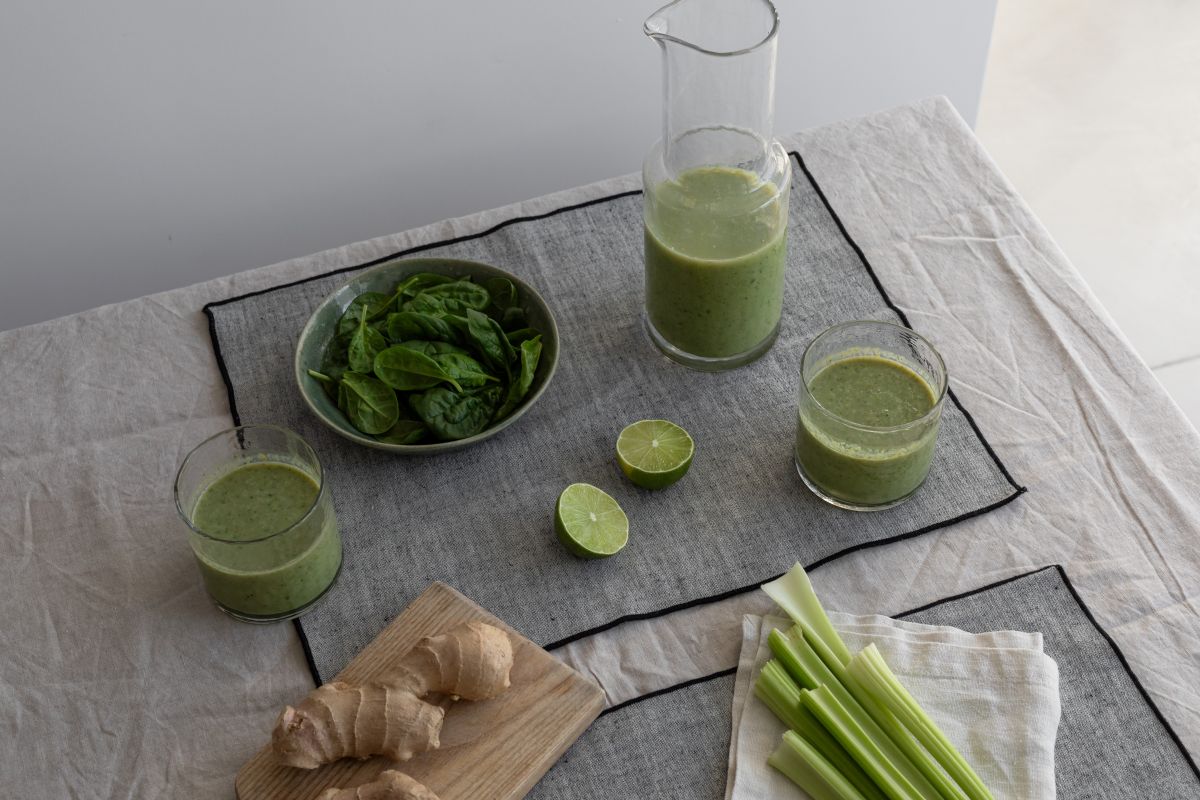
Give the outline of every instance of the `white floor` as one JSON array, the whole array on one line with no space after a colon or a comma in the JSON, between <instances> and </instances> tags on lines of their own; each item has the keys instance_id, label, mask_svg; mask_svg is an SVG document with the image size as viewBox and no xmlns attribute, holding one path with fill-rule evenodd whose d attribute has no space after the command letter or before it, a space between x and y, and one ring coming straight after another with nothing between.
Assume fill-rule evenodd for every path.
<instances>
[{"instance_id":1,"label":"white floor","mask_svg":"<svg viewBox=\"0 0 1200 800\"><path fill-rule=\"evenodd\" d=\"M1198 428L1200 424L1200 203L1200 2L1169 0L1000 0L977 128L982 141L1092 287L1131 342Z\"/></svg>"}]
</instances>

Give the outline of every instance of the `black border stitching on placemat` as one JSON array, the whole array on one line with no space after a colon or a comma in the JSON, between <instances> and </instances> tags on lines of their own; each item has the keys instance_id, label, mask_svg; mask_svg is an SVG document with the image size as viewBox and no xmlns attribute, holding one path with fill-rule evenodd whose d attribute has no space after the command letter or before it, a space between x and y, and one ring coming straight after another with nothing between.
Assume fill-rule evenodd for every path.
<instances>
[{"instance_id":1,"label":"black border stitching on placemat","mask_svg":"<svg viewBox=\"0 0 1200 800\"><path fill-rule=\"evenodd\" d=\"M224 381L232 420L235 427L241 427L240 415L237 409L234 388L222 352L216 329L216 322L215 317L211 312L210 308L214 303L204 305L203 309L208 321L208 328L216 361L223 381Z\"/></svg>"},{"instance_id":2,"label":"black border stitching on placemat","mask_svg":"<svg viewBox=\"0 0 1200 800\"><path fill-rule=\"evenodd\" d=\"M315 661L315 657L310 643L298 616L292 620L295 629L299 637L304 657L307 665L314 680L316 687L321 685L325 682L321 679L320 672Z\"/></svg>"},{"instance_id":3,"label":"black border stitching on placemat","mask_svg":"<svg viewBox=\"0 0 1200 800\"><path fill-rule=\"evenodd\" d=\"M1107 643L1131 680L1171 739L1176 745L1194 774L1200 781L1200 767L1185 746L1177 733L1167 720L1131 667L1126 657L1114 640L1099 623L1081 596L1061 564L1053 564L991 583L987 585L934 601L897 615L895 619L902 619L935 607L986 592L1017 581L1051 570L1057 571L1066 587L1088 621ZM603 710L600 717L646 700L735 673L738 667L734 667L696 678L628 700Z\"/></svg>"},{"instance_id":4,"label":"black border stitching on placemat","mask_svg":"<svg viewBox=\"0 0 1200 800\"><path fill-rule=\"evenodd\" d=\"M656 690L610 707L603 710L598 716L604 716L608 714L649 699L667 694L719 678L736 674L738 667L733 667Z\"/></svg>"},{"instance_id":5,"label":"black border stitching on placemat","mask_svg":"<svg viewBox=\"0 0 1200 800\"><path fill-rule=\"evenodd\" d=\"M241 424L232 383L220 347L213 308L252 297L332 276L365 269L392 260L432 249L485 237L516 223L541 220L555 215L641 194L641 190L628 190L536 214L509 218L479 232L418 245L360 264L351 265L283 284L208 303L202 309L208 318L210 335L219 369L226 386L231 415L236 426ZM857 551L905 540L979 516L1008 504L1027 491L1026 487L1017 484L972 417L952 391L948 390L950 399L963 415L987 453L1014 490L1013 494L989 505L915 530L851 546L806 565L810 570ZM610 629L623 623L654 618L692 607L722 600L754 589L772 578L768 577L747 586L669 606L655 611L630 614L544 645L544 649L553 650L575 641ZM790 151L789 155L795 160L845 240L851 247L886 305L906 326L911 327L906 315L891 299L862 250L850 235L798 151ZM306 660L316 685L323 683L300 618L296 618L294 625L300 637Z\"/></svg>"}]
</instances>

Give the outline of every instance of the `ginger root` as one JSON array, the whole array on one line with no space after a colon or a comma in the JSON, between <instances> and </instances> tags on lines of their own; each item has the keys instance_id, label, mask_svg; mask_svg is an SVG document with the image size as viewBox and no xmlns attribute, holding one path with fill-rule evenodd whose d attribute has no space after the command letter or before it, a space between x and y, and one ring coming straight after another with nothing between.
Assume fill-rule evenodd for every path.
<instances>
[{"instance_id":1,"label":"ginger root","mask_svg":"<svg viewBox=\"0 0 1200 800\"><path fill-rule=\"evenodd\" d=\"M422 784L404 773L392 770L388 770L380 774L376 780L355 788L329 789L318 796L317 800L439 800L435 794Z\"/></svg>"},{"instance_id":2,"label":"ginger root","mask_svg":"<svg viewBox=\"0 0 1200 800\"><path fill-rule=\"evenodd\" d=\"M513 661L511 643L505 631L484 623L469 622L445 634L423 638L404 657L396 668L379 679L380 685L406 689L419 696L436 692L467 700L480 700L494 698L510 686L509 676Z\"/></svg>"},{"instance_id":3,"label":"ginger root","mask_svg":"<svg viewBox=\"0 0 1200 800\"><path fill-rule=\"evenodd\" d=\"M381 755L400 761L439 746L439 735L444 713L442 708L425 702L410 692L373 685L358 687L335 681L320 687L309 694L296 708L286 707L280 716L272 736L272 745L278 761L284 765L309 769L346 757Z\"/></svg>"},{"instance_id":4,"label":"ginger root","mask_svg":"<svg viewBox=\"0 0 1200 800\"><path fill-rule=\"evenodd\" d=\"M493 698L509 687L513 655L508 634L493 626L471 621L439 636L424 638L404 656L399 665L381 679L358 687L335 681L313 690L297 707L286 707L278 719L272 735L272 749L278 763L307 770L346 757L364 758L379 754L399 762L437 747L445 710L420 698L432 692L470 700Z\"/></svg>"}]
</instances>

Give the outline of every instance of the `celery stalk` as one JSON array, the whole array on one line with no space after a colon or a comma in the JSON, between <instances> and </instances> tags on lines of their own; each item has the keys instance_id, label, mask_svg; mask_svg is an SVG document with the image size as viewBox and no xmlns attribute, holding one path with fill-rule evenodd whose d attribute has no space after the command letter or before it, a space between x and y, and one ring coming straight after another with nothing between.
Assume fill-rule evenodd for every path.
<instances>
[{"instance_id":1,"label":"celery stalk","mask_svg":"<svg viewBox=\"0 0 1200 800\"><path fill-rule=\"evenodd\" d=\"M796 645L794 640L776 628L768 633L768 643L773 655L795 683L801 688L814 689L826 681L824 666L811 651L801 651Z\"/></svg>"},{"instance_id":2,"label":"celery stalk","mask_svg":"<svg viewBox=\"0 0 1200 800\"><path fill-rule=\"evenodd\" d=\"M851 659L848 672L858 681L892 714L911 732L972 800L995 800L979 777L949 740L895 676L875 646L871 644Z\"/></svg>"},{"instance_id":3,"label":"celery stalk","mask_svg":"<svg viewBox=\"0 0 1200 800\"><path fill-rule=\"evenodd\" d=\"M770 660L764 665L755 684L755 694L781 721L798 734L858 790L866 800L887 800L886 796L878 789L870 778L837 741L801 703L800 689L777 660Z\"/></svg>"},{"instance_id":4,"label":"celery stalk","mask_svg":"<svg viewBox=\"0 0 1200 800\"><path fill-rule=\"evenodd\" d=\"M796 626L788 635L768 640L783 666L791 671L789 665L795 663L811 683L804 688L826 685L879 749L900 771L913 786L923 800L968 800L920 747L903 727L888 715L879 716L865 704L849 683L852 679L830 650L806 628ZM873 702L869 695L862 691L866 701ZM937 777L929 776L932 770Z\"/></svg>"},{"instance_id":5,"label":"celery stalk","mask_svg":"<svg viewBox=\"0 0 1200 800\"><path fill-rule=\"evenodd\" d=\"M809 733L814 724L818 730L823 730L807 710L803 708L800 698L800 689L778 662L773 659L764 664L755 683L755 694L784 724L811 739Z\"/></svg>"},{"instance_id":6,"label":"celery stalk","mask_svg":"<svg viewBox=\"0 0 1200 800\"><path fill-rule=\"evenodd\" d=\"M797 563L793 568L779 578L760 586L791 618L794 622L812 631L823 640L826 645L834 651L844 664L852 658L850 652L836 631L819 601L812 586L811 582L801 564Z\"/></svg>"},{"instance_id":7,"label":"celery stalk","mask_svg":"<svg viewBox=\"0 0 1200 800\"><path fill-rule=\"evenodd\" d=\"M921 795L912 784L879 747L838 700L827 684L815 690L801 690L802 703L836 739L891 800L920 800Z\"/></svg>"},{"instance_id":8,"label":"celery stalk","mask_svg":"<svg viewBox=\"0 0 1200 800\"><path fill-rule=\"evenodd\" d=\"M866 796L860 792L807 742L793 731L786 731L781 743L768 759L768 764L781 772L815 800L867 800Z\"/></svg>"},{"instance_id":9,"label":"celery stalk","mask_svg":"<svg viewBox=\"0 0 1200 800\"><path fill-rule=\"evenodd\" d=\"M817 639L808 635L806 631L800 631L805 643L812 647L821 661L830 671L834 677L833 687L840 700L852 710L859 709L872 723L868 730L878 730L885 733L893 749L884 748L906 775L925 795L951 800L969 800L969 796L959 785L920 744L903 724L875 698L847 667L836 663L836 656ZM849 701L837 691L838 686L853 699ZM896 749L903 753L903 757L896 755Z\"/></svg>"}]
</instances>

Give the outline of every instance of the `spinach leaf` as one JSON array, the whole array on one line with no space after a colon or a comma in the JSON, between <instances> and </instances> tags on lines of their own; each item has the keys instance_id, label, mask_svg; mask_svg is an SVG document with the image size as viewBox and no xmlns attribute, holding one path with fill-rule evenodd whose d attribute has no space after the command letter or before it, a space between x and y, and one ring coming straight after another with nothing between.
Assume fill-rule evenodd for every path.
<instances>
[{"instance_id":1,"label":"spinach leaf","mask_svg":"<svg viewBox=\"0 0 1200 800\"><path fill-rule=\"evenodd\" d=\"M403 301L405 297L411 297L430 287L455 281L454 277L428 272L421 272L410 275L403 279L396 289L394 294L398 300Z\"/></svg>"},{"instance_id":2,"label":"spinach leaf","mask_svg":"<svg viewBox=\"0 0 1200 800\"><path fill-rule=\"evenodd\" d=\"M490 409L494 409L499 405L504 393L504 389L499 385L492 385L482 389L474 389L469 391L474 395L483 399Z\"/></svg>"},{"instance_id":3,"label":"spinach leaf","mask_svg":"<svg viewBox=\"0 0 1200 800\"><path fill-rule=\"evenodd\" d=\"M360 431L367 434L380 434L391 428L399 419L399 405L396 393L382 382L368 375L352 371L345 374L339 389L340 394L344 392L345 412L352 425Z\"/></svg>"},{"instance_id":4,"label":"spinach leaf","mask_svg":"<svg viewBox=\"0 0 1200 800\"><path fill-rule=\"evenodd\" d=\"M413 312L432 315L438 315L450 313L442 299L429 295L422 291L402 304L401 309L405 311Z\"/></svg>"},{"instance_id":5,"label":"spinach leaf","mask_svg":"<svg viewBox=\"0 0 1200 800\"><path fill-rule=\"evenodd\" d=\"M402 311L390 314L387 318L387 328L388 338L394 342L416 339L449 342L457 341L456 330L444 319L425 313L410 311Z\"/></svg>"},{"instance_id":6,"label":"spinach leaf","mask_svg":"<svg viewBox=\"0 0 1200 800\"><path fill-rule=\"evenodd\" d=\"M518 305L518 294L516 288L512 282L506 278L494 277L486 280L484 284L491 296L491 303L486 310L487 314L501 324L505 330L521 327L525 324L526 315L524 310Z\"/></svg>"},{"instance_id":7,"label":"spinach leaf","mask_svg":"<svg viewBox=\"0 0 1200 800\"><path fill-rule=\"evenodd\" d=\"M307 374L314 379L318 381L324 393L331 399L336 400L340 384L341 377L345 370L339 370L336 376L317 371L318 370L308 369Z\"/></svg>"},{"instance_id":8,"label":"spinach leaf","mask_svg":"<svg viewBox=\"0 0 1200 800\"><path fill-rule=\"evenodd\" d=\"M426 292L422 292L402 304L401 310L434 315L445 315L449 314L464 315L471 306L453 297L441 297Z\"/></svg>"},{"instance_id":9,"label":"spinach leaf","mask_svg":"<svg viewBox=\"0 0 1200 800\"><path fill-rule=\"evenodd\" d=\"M542 333L532 328L521 328L516 330L507 332L506 337L510 343L515 347L519 346L523 341L534 339L540 339Z\"/></svg>"},{"instance_id":10,"label":"spinach leaf","mask_svg":"<svg viewBox=\"0 0 1200 800\"><path fill-rule=\"evenodd\" d=\"M483 310L490 304L490 297L486 289L467 280L458 280L425 288L401 305L402 310L435 315L444 314L464 315L469 309Z\"/></svg>"},{"instance_id":11,"label":"spinach leaf","mask_svg":"<svg viewBox=\"0 0 1200 800\"><path fill-rule=\"evenodd\" d=\"M487 373L482 364L474 358L467 354L449 352L430 355L434 360L455 380L465 389L470 388L484 386L489 382L498 382L497 378Z\"/></svg>"},{"instance_id":12,"label":"spinach leaf","mask_svg":"<svg viewBox=\"0 0 1200 800\"><path fill-rule=\"evenodd\" d=\"M516 351L512 345L508 340L504 330L498 322L491 318L487 319L499 344L505 360L506 367L516 361L519 357Z\"/></svg>"},{"instance_id":13,"label":"spinach leaf","mask_svg":"<svg viewBox=\"0 0 1200 800\"><path fill-rule=\"evenodd\" d=\"M368 310L366 306L360 306L360 317L358 329L354 333L348 347L348 360L350 368L354 371L364 373L370 373L376 355L387 346L387 341L378 331L368 326Z\"/></svg>"},{"instance_id":14,"label":"spinach leaf","mask_svg":"<svg viewBox=\"0 0 1200 800\"><path fill-rule=\"evenodd\" d=\"M525 340L521 345L520 352L520 370L508 387L504 402L496 411L494 419L499 420L510 414L520 403L531 389L542 350L542 345L539 338Z\"/></svg>"},{"instance_id":15,"label":"spinach leaf","mask_svg":"<svg viewBox=\"0 0 1200 800\"><path fill-rule=\"evenodd\" d=\"M366 308L368 315L368 322L384 315L391 308L395 296L379 292L365 292L357 297L351 302L351 307L358 306Z\"/></svg>"},{"instance_id":16,"label":"spinach leaf","mask_svg":"<svg viewBox=\"0 0 1200 800\"><path fill-rule=\"evenodd\" d=\"M543 347L540 336L522 342L520 348L520 358L521 366L518 380L521 387L520 392L522 398L527 394L532 385Z\"/></svg>"},{"instance_id":17,"label":"spinach leaf","mask_svg":"<svg viewBox=\"0 0 1200 800\"><path fill-rule=\"evenodd\" d=\"M516 305L518 295L514 284L506 278L500 277L492 277L484 281L484 286L490 295L492 306L501 311Z\"/></svg>"},{"instance_id":18,"label":"spinach leaf","mask_svg":"<svg viewBox=\"0 0 1200 800\"><path fill-rule=\"evenodd\" d=\"M528 324L528 320L527 315L524 309L518 306L515 306L505 309L499 321L504 330L509 331L521 328Z\"/></svg>"},{"instance_id":19,"label":"spinach leaf","mask_svg":"<svg viewBox=\"0 0 1200 800\"><path fill-rule=\"evenodd\" d=\"M464 315L444 313L439 316L458 333L460 342L470 343L468 320Z\"/></svg>"},{"instance_id":20,"label":"spinach leaf","mask_svg":"<svg viewBox=\"0 0 1200 800\"><path fill-rule=\"evenodd\" d=\"M417 420L401 419L385 432L376 437L380 441L385 443L406 445L419 443L428 434L428 430L424 424Z\"/></svg>"},{"instance_id":21,"label":"spinach leaf","mask_svg":"<svg viewBox=\"0 0 1200 800\"><path fill-rule=\"evenodd\" d=\"M336 399L338 386L344 374L348 370L347 353L344 345L339 345L335 339L329 345L323 355L320 367L316 372L329 378L328 382L322 382L322 386L331 399Z\"/></svg>"},{"instance_id":22,"label":"spinach leaf","mask_svg":"<svg viewBox=\"0 0 1200 800\"><path fill-rule=\"evenodd\" d=\"M318 381L327 392L332 389L336 390L339 381L328 375L312 369L307 369L307 374L314 379Z\"/></svg>"},{"instance_id":23,"label":"spinach leaf","mask_svg":"<svg viewBox=\"0 0 1200 800\"><path fill-rule=\"evenodd\" d=\"M456 353L466 355L471 355L467 350L454 344L440 341L408 340L399 343L400 345L432 357L443 354L450 353Z\"/></svg>"},{"instance_id":24,"label":"spinach leaf","mask_svg":"<svg viewBox=\"0 0 1200 800\"><path fill-rule=\"evenodd\" d=\"M472 394L458 393L442 387L437 387L420 394L409 396L410 405L436 438L446 441L467 438L484 430L491 419L499 389Z\"/></svg>"},{"instance_id":25,"label":"spinach leaf","mask_svg":"<svg viewBox=\"0 0 1200 800\"><path fill-rule=\"evenodd\" d=\"M460 280L448 283L443 283L426 289L421 293L427 296L434 297L446 304L453 302L464 308L473 308L481 311L487 308L492 301L488 290L468 280Z\"/></svg>"},{"instance_id":26,"label":"spinach leaf","mask_svg":"<svg viewBox=\"0 0 1200 800\"><path fill-rule=\"evenodd\" d=\"M395 296L376 292L366 292L359 295L352 301L339 320L337 327L337 335L343 338L351 336L358 328L362 312L365 308L368 322L382 316L391 306Z\"/></svg>"},{"instance_id":27,"label":"spinach leaf","mask_svg":"<svg viewBox=\"0 0 1200 800\"><path fill-rule=\"evenodd\" d=\"M376 376L387 385L399 392L418 391L431 388L441 383L442 379L432 376L426 376L401 370L389 371L375 372Z\"/></svg>"},{"instance_id":28,"label":"spinach leaf","mask_svg":"<svg viewBox=\"0 0 1200 800\"><path fill-rule=\"evenodd\" d=\"M509 365L512 348L495 321L476 310L470 309L467 314L467 337L479 352L488 365L507 376L509 372Z\"/></svg>"},{"instance_id":29,"label":"spinach leaf","mask_svg":"<svg viewBox=\"0 0 1200 800\"><path fill-rule=\"evenodd\" d=\"M439 363L429 356L401 345L394 345L379 353L374 362L374 370L377 377L387 385L399 391L404 391L428 388L442 381L448 382L461 391L462 387Z\"/></svg>"}]
</instances>

